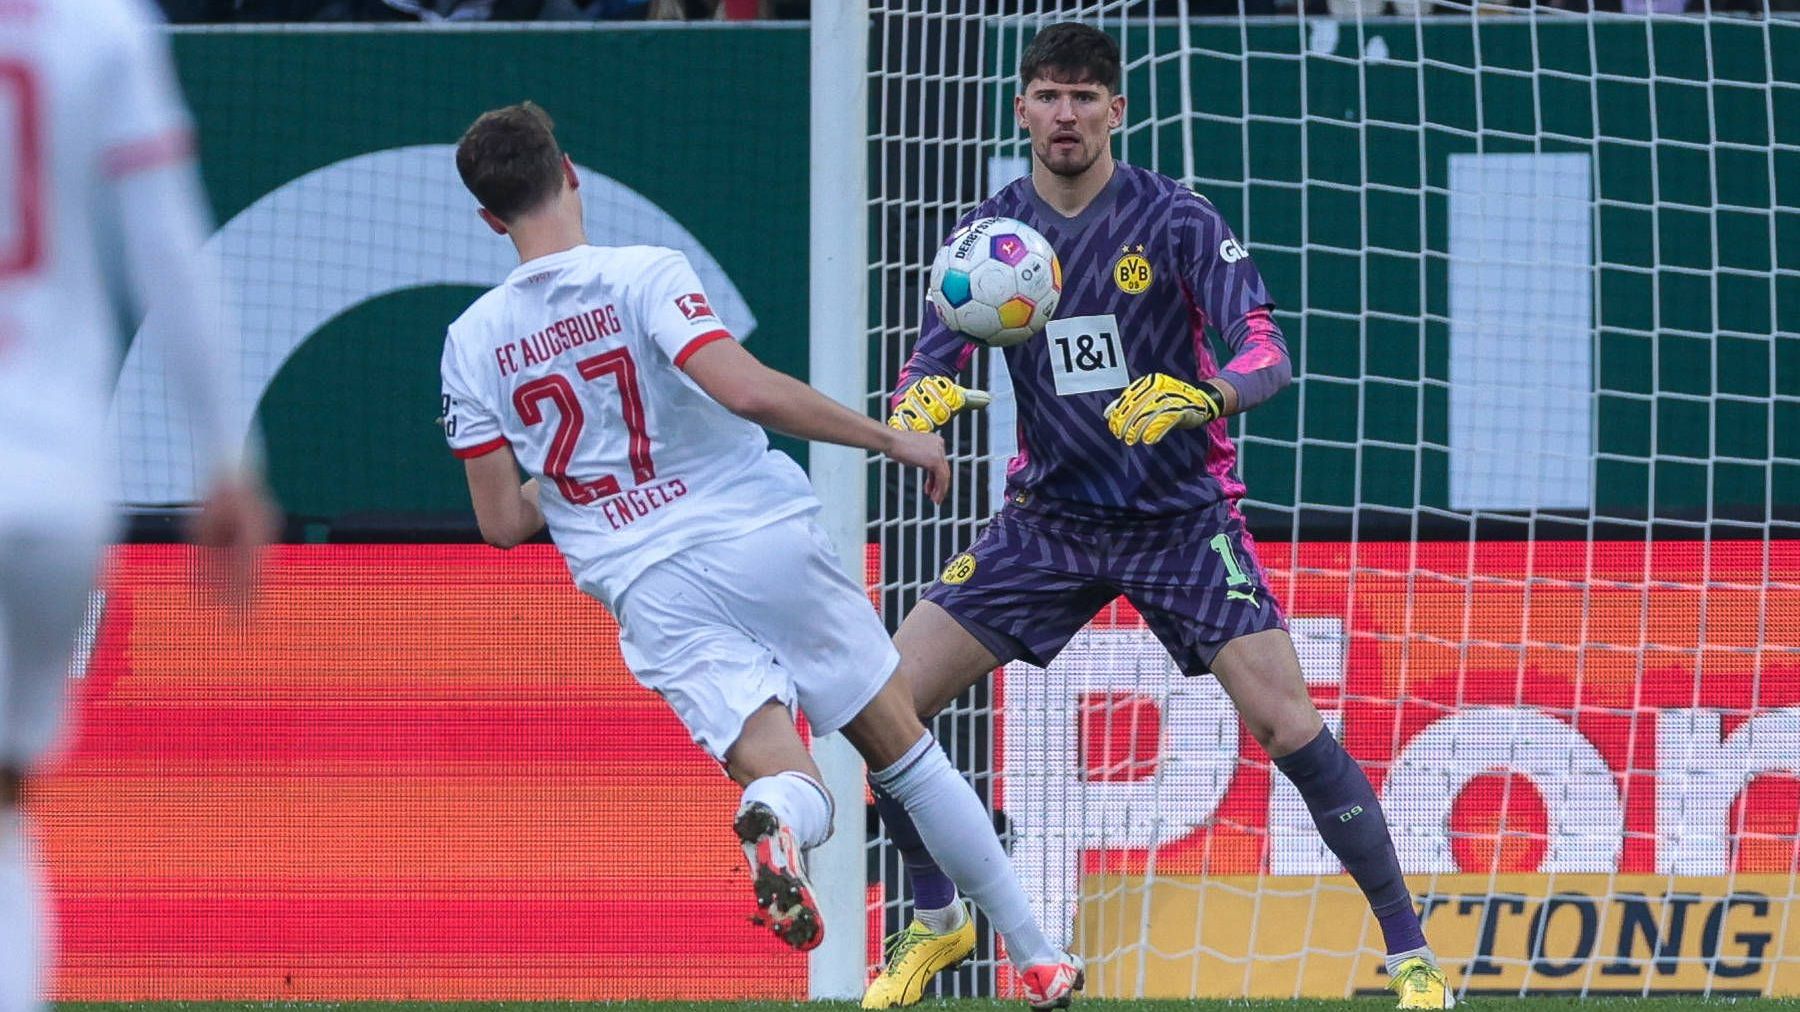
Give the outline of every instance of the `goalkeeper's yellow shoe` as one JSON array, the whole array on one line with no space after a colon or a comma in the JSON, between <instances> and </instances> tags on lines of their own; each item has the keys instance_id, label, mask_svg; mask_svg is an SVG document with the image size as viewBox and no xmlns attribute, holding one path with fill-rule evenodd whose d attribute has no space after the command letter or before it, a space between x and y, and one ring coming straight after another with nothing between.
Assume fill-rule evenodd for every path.
<instances>
[{"instance_id":1,"label":"goalkeeper's yellow shoe","mask_svg":"<svg viewBox=\"0 0 1800 1012\"><path fill-rule=\"evenodd\" d=\"M1397 1009L1446 1009L1455 1007L1455 998L1442 969L1422 956L1414 956L1403 961L1393 970L1388 985L1399 997Z\"/></svg>"},{"instance_id":2,"label":"goalkeeper's yellow shoe","mask_svg":"<svg viewBox=\"0 0 1800 1012\"><path fill-rule=\"evenodd\" d=\"M861 1007L867 1009L908 1007L921 1001L926 985L935 975L964 961L973 954L976 944L973 914L966 906L963 924L953 931L941 934L935 933L915 919L906 929L885 939L886 956L885 965L866 990Z\"/></svg>"}]
</instances>

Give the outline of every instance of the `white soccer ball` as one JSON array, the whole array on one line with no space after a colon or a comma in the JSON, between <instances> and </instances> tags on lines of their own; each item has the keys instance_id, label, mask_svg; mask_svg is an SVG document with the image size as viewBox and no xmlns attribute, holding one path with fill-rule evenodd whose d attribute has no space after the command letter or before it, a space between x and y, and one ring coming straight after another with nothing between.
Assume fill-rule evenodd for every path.
<instances>
[{"instance_id":1,"label":"white soccer ball","mask_svg":"<svg viewBox=\"0 0 1800 1012\"><path fill-rule=\"evenodd\" d=\"M1009 217L982 218L952 233L937 253L931 268L927 299L945 325L970 341L994 348L1017 345L1038 333L1053 316L1060 298L1062 275L1060 264L1048 241L1032 227Z\"/></svg>"}]
</instances>

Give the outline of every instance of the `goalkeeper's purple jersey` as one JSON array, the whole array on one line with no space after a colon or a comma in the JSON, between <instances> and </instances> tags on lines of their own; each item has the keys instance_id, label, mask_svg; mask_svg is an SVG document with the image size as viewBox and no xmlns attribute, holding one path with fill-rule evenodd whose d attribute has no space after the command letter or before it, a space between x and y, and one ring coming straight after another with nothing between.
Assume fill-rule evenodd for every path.
<instances>
[{"instance_id":1,"label":"goalkeeper's purple jersey","mask_svg":"<svg viewBox=\"0 0 1800 1012\"><path fill-rule=\"evenodd\" d=\"M1108 432L1103 410L1133 378L1160 371L1191 383L1223 373L1252 405L1286 384L1290 369L1283 339L1267 309L1273 304L1251 259L1211 203L1162 174L1120 163L1104 191L1076 218L1065 218L1039 198L1029 178L1019 179L975 209L964 221L995 215L1020 219L1040 231L1058 252L1064 285L1055 317L1040 335L1005 352L1018 404L1019 454L1008 465L1008 500L1030 499L1042 506L1160 515L1189 512L1245 494L1235 468L1236 452L1223 419L1193 430L1173 430L1157 445L1128 447ZM954 334L928 308L919 339L901 377L900 389L924 375L954 376L966 367L977 347ZM1204 335L1208 324L1220 331L1235 354L1223 370Z\"/></svg>"}]
</instances>

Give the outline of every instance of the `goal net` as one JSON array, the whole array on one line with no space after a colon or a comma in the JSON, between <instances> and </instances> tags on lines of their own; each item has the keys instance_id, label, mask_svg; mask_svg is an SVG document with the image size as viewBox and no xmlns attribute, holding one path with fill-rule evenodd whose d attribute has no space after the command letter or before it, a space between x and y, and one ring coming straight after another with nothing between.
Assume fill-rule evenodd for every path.
<instances>
[{"instance_id":1,"label":"goal net","mask_svg":"<svg viewBox=\"0 0 1800 1012\"><path fill-rule=\"evenodd\" d=\"M1800 820L1800 218L1800 23L1765 1L1685 14L1596 14L1443 1L1421 13L1199 18L1187 4L887 0L870 4L871 410L883 408L924 312L925 267L958 216L1030 166L1010 109L1019 51L1042 24L1078 17L1121 42L1127 111L1114 151L1203 191L1235 226L1265 277L1296 368L1293 388L1231 424L1260 558L1288 614L1312 698L1378 788L1430 940L1467 993L1794 993L1800 990L1800 925L1791 925ZM1090 989L1109 996L1344 995L1382 988L1381 937L1359 894L1213 679L1185 679L1123 601L1108 606L1047 669L1014 663L940 716L936 734L988 800L1041 915L1088 960ZM1004 362L978 355L971 382L998 392L994 406L951 426L961 484L945 510L922 509L913 478L882 464L872 506L885 612L895 623L997 507L1015 431ZM869 845L879 937L909 917L892 848L880 837ZM990 936L976 959L940 984L946 994L1002 993L1012 986Z\"/></svg>"}]
</instances>

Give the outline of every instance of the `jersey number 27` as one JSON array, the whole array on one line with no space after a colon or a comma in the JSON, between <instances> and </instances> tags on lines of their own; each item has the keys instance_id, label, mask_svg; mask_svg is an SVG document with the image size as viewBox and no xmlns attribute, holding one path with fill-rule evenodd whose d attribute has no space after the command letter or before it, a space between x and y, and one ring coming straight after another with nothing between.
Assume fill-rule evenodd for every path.
<instances>
[{"instance_id":1,"label":"jersey number 27","mask_svg":"<svg viewBox=\"0 0 1800 1012\"><path fill-rule=\"evenodd\" d=\"M560 418L552 438L543 470L556 484L562 495L573 504L586 504L619 494L622 490L617 476L607 475L588 480L578 480L567 473L586 421L574 384L562 374L552 373L523 384L514 390L513 403L523 424L533 426L544 423L543 401L555 405ZM618 348L577 362L577 372L583 380L592 381L609 375L616 380L628 439L628 456L635 485L653 480L655 472L635 364L627 348Z\"/></svg>"}]
</instances>

